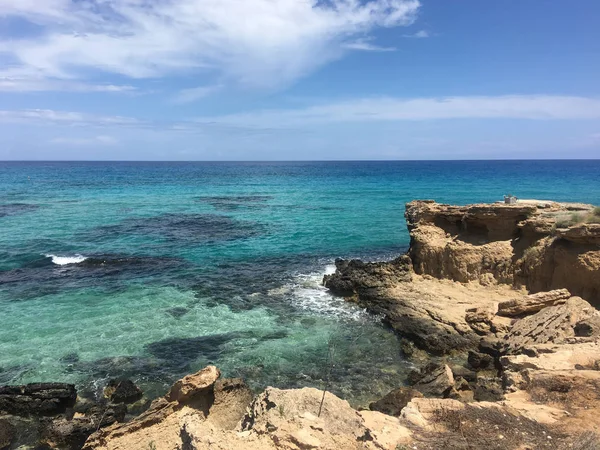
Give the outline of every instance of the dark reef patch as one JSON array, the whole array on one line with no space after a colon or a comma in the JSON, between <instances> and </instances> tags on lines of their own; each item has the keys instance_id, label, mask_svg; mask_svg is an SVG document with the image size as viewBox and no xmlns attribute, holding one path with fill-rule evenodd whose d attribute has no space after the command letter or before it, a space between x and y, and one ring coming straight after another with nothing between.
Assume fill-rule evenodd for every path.
<instances>
[{"instance_id":1,"label":"dark reef patch","mask_svg":"<svg viewBox=\"0 0 600 450\"><path fill-rule=\"evenodd\" d=\"M219 211L233 211L244 208L249 209L255 209L264 208L266 202L273 199L274 197L266 195L237 195L233 196L206 196L198 197L194 200L209 204Z\"/></svg>"},{"instance_id":2,"label":"dark reef patch","mask_svg":"<svg viewBox=\"0 0 600 450\"><path fill-rule=\"evenodd\" d=\"M119 292L123 287L122 282L149 277L160 279L174 278L180 269L184 269L189 266L187 262L178 258L143 256L103 255L94 255L79 263L64 265L53 264L51 257L41 256L34 260L28 261L24 267L0 272L0 285L6 288L7 299L23 300L62 292L66 289L77 289L87 287L97 287L102 279L102 289L108 293Z\"/></svg>"},{"instance_id":3,"label":"dark reef patch","mask_svg":"<svg viewBox=\"0 0 600 450\"><path fill-rule=\"evenodd\" d=\"M3 217L10 216L19 215L34 211L40 208L38 205L23 203L11 203L7 204L0 204L0 218Z\"/></svg>"},{"instance_id":4,"label":"dark reef patch","mask_svg":"<svg viewBox=\"0 0 600 450\"><path fill-rule=\"evenodd\" d=\"M96 240L104 241L108 238L121 238L125 235L134 236L149 236L188 243L210 243L222 241L228 241L247 238L259 235L263 232L263 226L255 222L241 221L225 216L210 214L164 214L159 216L149 217L128 218L118 224L98 227L90 231L87 237Z\"/></svg>"},{"instance_id":5,"label":"dark reef patch","mask_svg":"<svg viewBox=\"0 0 600 450\"><path fill-rule=\"evenodd\" d=\"M202 356L210 361L216 361L221 353L223 346L232 340L241 338L248 333L236 332L227 333L187 338L171 338L151 343L146 346L147 351L153 356L167 362L169 366L174 368L178 367L182 368L187 366L190 362Z\"/></svg>"}]
</instances>

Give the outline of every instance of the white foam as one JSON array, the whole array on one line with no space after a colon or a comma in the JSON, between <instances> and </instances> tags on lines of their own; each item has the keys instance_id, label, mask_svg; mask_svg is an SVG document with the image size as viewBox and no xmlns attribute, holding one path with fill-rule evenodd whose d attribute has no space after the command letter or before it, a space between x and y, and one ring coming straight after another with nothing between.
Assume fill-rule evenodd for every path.
<instances>
[{"instance_id":1,"label":"white foam","mask_svg":"<svg viewBox=\"0 0 600 450\"><path fill-rule=\"evenodd\" d=\"M88 258L82 255L78 254L71 256L59 256L51 254L46 254L45 256L52 259L53 264L64 266L62 265L76 264L80 263L86 260Z\"/></svg>"},{"instance_id":2,"label":"white foam","mask_svg":"<svg viewBox=\"0 0 600 450\"><path fill-rule=\"evenodd\" d=\"M338 319L363 322L367 321L378 320L376 317L368 313L354 304L349 303L342 298L334 297L322 284L323 276L335 273L336 267L332 265L325 267L325 272L309 274L301 274L297 276L295 282L290 288L294 305L299 308L319 314L329 316L333 316Z\"/></svg>"}]
</instances>

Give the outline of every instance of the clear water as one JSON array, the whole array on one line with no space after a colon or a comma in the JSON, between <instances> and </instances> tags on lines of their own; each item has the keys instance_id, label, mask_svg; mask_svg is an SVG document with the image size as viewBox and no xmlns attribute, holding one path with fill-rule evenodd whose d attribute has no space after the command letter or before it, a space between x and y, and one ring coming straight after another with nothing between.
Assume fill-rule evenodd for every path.
<instances>
[{"instance_id":1,"label":"clear water","mask_svg":"<svg viewBox=\"0 0 600 450\"><path fill-rule=\"evenodd\" d=\"M405 202L419 197L460 204L498 200L508 192L521 197L600 203L600 161L499 161L486 162L138 163L0 163L0 384L45 381L74 382L83 390L95 391L108 377L131 376L151 395L159 395L178 377L214 362L228 376L242 376L256 389L266 386L323 388L328 347L335 347L332 390L358 405L400 385L409 365L400 356L396 337L373 316L328 294L319 284L336 257L386 258L396 256L409 245L403 214Z\"/></svg>"}]
</instances>

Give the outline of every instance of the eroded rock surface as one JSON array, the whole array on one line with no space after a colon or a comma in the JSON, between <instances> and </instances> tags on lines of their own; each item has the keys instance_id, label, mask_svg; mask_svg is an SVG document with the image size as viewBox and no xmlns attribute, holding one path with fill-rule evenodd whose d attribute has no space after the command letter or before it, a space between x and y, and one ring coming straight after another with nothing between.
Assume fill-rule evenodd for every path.
<instances>
[{"instance_id":1,"label":"eroded rock surface","mask_svg":"<svg viewBox=\"0 0 600 450\"><path fill-rule=\"evenodd\" d=\"M525 287L533 293L563 288L568 289L571 294L578 295L596 305L600 305L600 224L578 224L561 228L565 214L590 214L593 209L592 205L568 204L549 202L525 202L512 205L502 204L490 204L459 206L438 204L432 201L414 201L406 204L406 217L411 237L410 255L416 273L463 282L478 281L484 284L502 283Z\"/></svg>"}]
</instances>

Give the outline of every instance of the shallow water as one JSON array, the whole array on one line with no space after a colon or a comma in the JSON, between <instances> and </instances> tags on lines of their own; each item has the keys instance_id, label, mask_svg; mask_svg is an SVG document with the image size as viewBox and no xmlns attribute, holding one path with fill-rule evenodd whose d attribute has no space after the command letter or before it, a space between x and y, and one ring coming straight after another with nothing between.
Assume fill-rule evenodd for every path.
<instances>
[{"instance_id":1,"label":"shallow water","mask_svg":"<svg viewBox=\"0 0 600 450\"><path fill-rule=\"evenodd\" d=\"M374 317L352 305L330 296L319 284L336 257L391 258L404 251L409 242L403 217L404 203L414 198L431 198L448 203L493 202L509 192L522 198L542 198L600 203L599 161L524 162L211 163L0 163L0 383L23 383L37 381L74 381L81 389L95 391L108 377L130 376L152 395L161 394L176 378L213 362L228 376L243 376L256 389L269 385L323 387L329 347L334 347L333 391L357 404L376 397L401 384L409 365L401 358L395 336Z\"/></svg>"}]
</instances>

